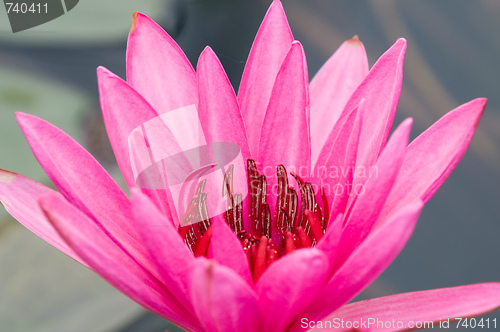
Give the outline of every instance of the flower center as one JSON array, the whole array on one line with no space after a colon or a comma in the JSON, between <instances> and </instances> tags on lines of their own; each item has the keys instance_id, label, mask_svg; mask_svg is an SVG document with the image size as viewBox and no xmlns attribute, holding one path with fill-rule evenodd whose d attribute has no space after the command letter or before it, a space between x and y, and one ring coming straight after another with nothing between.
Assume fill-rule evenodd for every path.
<instances>
[{"instance_id":1,"label":"flower center","mask_svg":"<svg viewBox=\"0 0 500 332\"><path fill-rule=\"evenodd\" d=\"M298 174L290 173L295 179L300 191L300 208L298 192L289 185L286 169L282 164L277 167L277 197L275 210L273 216L268 201L268 184L265 175L258 172L255 160L248 159L247 164L248 202L248 220L243 217L243 200L241 194L233 192L233 168L232 164L224 175L223 190L227 203L224 219L240 240L249 262L254 281L258 280L266 268L279 258L297 249L315 246L325 232L329 217L328 203L322 189L321 191L323 210L316 201L316 195L311 183L304 181ZM196 256L209 256L208 250L211 238L212 229L207 207L207 194L205 190L206 180L201 180L195 194L191 200L181 222L180 232L186 244Z\"/></svg>"}]
</instances>

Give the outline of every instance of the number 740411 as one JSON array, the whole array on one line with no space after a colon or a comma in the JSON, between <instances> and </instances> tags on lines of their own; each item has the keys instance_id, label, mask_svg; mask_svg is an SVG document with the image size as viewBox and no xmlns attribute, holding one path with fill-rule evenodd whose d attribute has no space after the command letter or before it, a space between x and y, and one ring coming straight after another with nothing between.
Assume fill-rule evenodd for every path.
<instances>
[{"instance_id":1,"label":"number 740411","mask_svg":"<svg viewBox=\"0 0 500 332\"><path fill-rule=\"evenodd\" d=\"M28 3L6 3L7 9L7 13L23 13L21 14L30 13L39 13L37 14L43 13L47 14L48 12L48 3L43 3L45 4L39 3L37 4L33 3L28 7Z\"/></svg>"},{"instance_id":2,"label":"number 740411","mask_svg":"<svg viewBox=\"0 0 500 332\"><path fill-rule=\"evenodd\" d=\"M497 325L496 318L495 318L491 320L488 318L484 319L484 318L479 319L473 318L454 318L457 322L456 328L461 328L459 327L466 328L492 328L496 329Z\"/></svg>"}]
</instances>

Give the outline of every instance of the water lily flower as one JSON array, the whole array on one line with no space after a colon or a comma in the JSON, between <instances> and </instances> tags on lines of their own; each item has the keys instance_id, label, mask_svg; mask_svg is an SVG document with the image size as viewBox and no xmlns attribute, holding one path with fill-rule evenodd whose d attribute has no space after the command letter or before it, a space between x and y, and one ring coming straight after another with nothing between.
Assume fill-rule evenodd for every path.
<instances>
[{"instance_id":1,"label":"water lily flower","mask_svg":"<svg viewBox=\"0 0 500 332\"><path fill-rule=\"evenodd\" d=\"M275 0L267 13L252 46L237 96L216 56L208 46L199 57L196 73L175 41L147 16L135 12L127 50L127 82L102 67L97 71L102 112L116 159L131 193L131 200L92 156L64 132L44 120L23 113L16 116L34 154L58 191L12 172L0 170L0 199L11 215L37 235L98 274L139 304L185 329L195 331L292 331L322 327L321 321L373 319L399 322L391 327L344 325L344 329L389 330L406 329L411 321L431 321L482 314L500 306L500 283L489 283L403 294L347 304L385 270L405 245L412 232L422 208L450 174L467 149L485 107L486 99L475 99L452 110L408 145L412 119L404 120L388 139L401 90L406 41L400 38L369 70L363 45L356 37L343 43L309 83L307 67L302 45L293 39L280 1Z\"/></svg>"}]
</instances>

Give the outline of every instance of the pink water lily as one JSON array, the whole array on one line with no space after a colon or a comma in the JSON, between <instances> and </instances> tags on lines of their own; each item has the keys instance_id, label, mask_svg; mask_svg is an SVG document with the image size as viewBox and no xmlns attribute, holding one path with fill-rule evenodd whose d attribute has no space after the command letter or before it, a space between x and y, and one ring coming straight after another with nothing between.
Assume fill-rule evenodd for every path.
<instances>
[{"instance_id":1,"label":"pink water lily","mask_svg":"<svg viewBox=\"0 0 500 332\"><path fill-rule=\"evenodd\" d=\"M143 14L135 13L127 50L127 83L104 68L98 68L100 100L106 127L120 169L131 192L131 200L88 152L60 129L32 115L17 114L18 121L34 153L58 192L23 176L0 170L0 199L10 214L40 237L95 272L142 306L189 331L288 331L319 328L336 319L353 322L371 318L402 323L383 330L407 329L407 323L477 315L500 307L500 283L489 283L403 294L347 304L383 272L401 250L410 237L422 207L445 181L467 149L487 102L479 98L452 110L408 145L412 119L404 120L388 139L400 94L406 41L400 38L369 71L364 47L357 37L343 43L309 83L304 51L300 43L293 40L281 3L276 0L271 6L257 34L236 96L216 55L208 46L200 55L196 73L179 47L164 30ZM192 181L197 186L188 190L179 174L193 174L196 168L184 152L206 142L210 167L222 168L220 177L204 171ZM239 147L230 164L217 164L214 141ZM380 326L350 326L344 329L378 330ZM216 213L221 201L225 204L222 213ZM142 175L153 177L143 182Z\"/></svg>"}]
</instances>

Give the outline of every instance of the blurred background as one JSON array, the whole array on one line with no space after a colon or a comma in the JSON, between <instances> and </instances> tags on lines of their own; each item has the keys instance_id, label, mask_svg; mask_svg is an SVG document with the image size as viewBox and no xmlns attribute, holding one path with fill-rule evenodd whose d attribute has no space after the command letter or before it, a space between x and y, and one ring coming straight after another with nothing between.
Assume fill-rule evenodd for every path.
<instances>
[{"instance_id":1,"label":"blurred background","mask_svg":"<svg viewBox=\"0 0 500 332\"><path fill-rule=\"evenodd\" d=\"M294 36L303 43L308 60L309 74L311 78L342 42L357 34L367 49L370 65L400 36L408 40L403 89L395 124L407 117L414 117L413 138L450 110L476 97L489 97L488 106L470 148L457 168L445 184L425 207L413 236L404 250L389 268L360 298L368 298L404 292L490 281L500 281L500 66L500 0L422 0L418 1L402 0L367 1L363 0L283 0L284 5ZM151 0L147 1L117 0L82 0L73 10L53 21L29 30L12 34L5 10L0 9L0 168L18 172L50 186L49 181L36 162L15 121L14 113L20 111L36 115L48 120L69 133L83 145L119 180L119 175L101 120L95 74L95 68L101 64L124 78L126 41L133 11L140 11L152 17L175 38L195 66L199 53L209 44L220 58L236 90L254 37L271 0ZM38 238L15 221L2 209L0 213L0 331L13 332L27 331L60 332L72 331L115 332L179 330L165 321L147 312L88 270ZM489 315L500 319L500 311Z\"/></svg>"}]
</instances>

